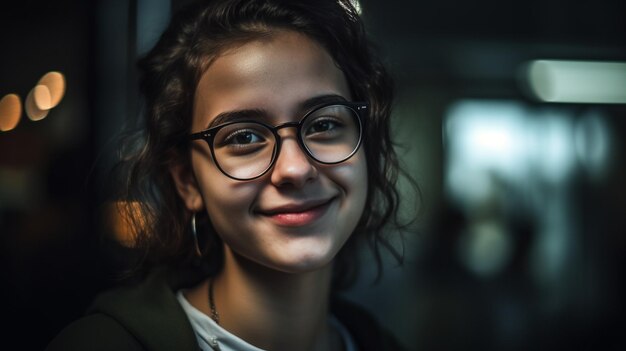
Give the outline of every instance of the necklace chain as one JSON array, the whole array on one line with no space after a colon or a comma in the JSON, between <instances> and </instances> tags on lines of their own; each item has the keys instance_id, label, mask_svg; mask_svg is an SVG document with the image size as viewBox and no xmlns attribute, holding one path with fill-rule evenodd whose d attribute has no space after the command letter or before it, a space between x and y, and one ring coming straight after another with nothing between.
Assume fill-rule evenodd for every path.
<instances>
[{"instance_id":1,"label":"necklace chain","mask_svg":"<svg viewBox=\"0 0 626 351\"><path fill-rule=\"evenodd\" d=\"M210 318L211 317L219 326L219 315L216 308L214 301L213 290L213 279L210 279L209 284L209 302L211 314Z\"/></svg>"}]
</instances>

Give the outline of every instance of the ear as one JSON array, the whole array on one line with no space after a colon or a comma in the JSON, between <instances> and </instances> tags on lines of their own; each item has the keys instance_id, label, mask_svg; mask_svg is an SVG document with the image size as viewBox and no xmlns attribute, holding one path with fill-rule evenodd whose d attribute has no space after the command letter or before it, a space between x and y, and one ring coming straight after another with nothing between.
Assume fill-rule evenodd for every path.
<instances>
[{"instance_id":1,"label":"ear","mask_svg":"<svg viewBox=\"0 0 626 351\"><path fill-rule=\"evenodd\" d=\"M204 202L195 176L190 166L182 163L177 163L174 165L170 166L170 172L178 193L188 210L196 213L204 209Z\"/></svg>"}]
</instances>

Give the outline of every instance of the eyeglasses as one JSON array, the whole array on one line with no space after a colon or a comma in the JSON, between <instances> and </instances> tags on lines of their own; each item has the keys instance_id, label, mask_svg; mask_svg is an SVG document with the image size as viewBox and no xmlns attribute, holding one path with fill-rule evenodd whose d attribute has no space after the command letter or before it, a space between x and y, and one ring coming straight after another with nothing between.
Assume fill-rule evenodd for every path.
<instances>
[{"instance_id":1,"label":"eyeglasses","mask_svg":"<svg viewBox=\"0 0 626 351\"><path fill-rule=\"evenodd\" d=\"M289 122L274 126L269 125L259 121L251 120L229 122L189 135L190 140L197 140L201 139L207 142L216 165L221 172L232 179L245 181L260 177L273 167L281 148L282 139L277 130L285 128L296 128L298 142L303 151L312 159L321 164L337 164L347 160L356 153L362 141L364 123L362 113L368 109L368 103L337 102L320 106L310 111L298 122Z\"/></svg>"}]
</instances>

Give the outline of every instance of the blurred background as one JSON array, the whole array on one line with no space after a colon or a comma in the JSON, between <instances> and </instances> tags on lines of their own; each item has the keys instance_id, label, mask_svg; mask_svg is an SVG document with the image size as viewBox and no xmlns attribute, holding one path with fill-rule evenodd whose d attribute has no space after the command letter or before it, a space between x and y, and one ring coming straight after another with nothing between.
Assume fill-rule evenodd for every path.
<instances>
[{"instance_id":1,"label":"blurred background","mask_svg":"<svg viewBox=\"0 0 626 351\"><path fill-rule=\"evenodd\" d=\"M411 350L623 349L625 321L624 255L626 251L626 148L622 137L626 133L626 2L615 0L580 2L557 0L504 2L492 0L385 1L361 0L359 5L369 33L397 83L394 129L401 161L422 188L419 210L406 205L405 214L419 213L419 220L405 236L405 263L400 268L390 259L380 283L373 286L374 268L365 263L359 282L345 296L364 305ZM115 136L138 111L135 59L152 46L173 12L187 1L154 0L58 1L27 0L4 3L0 16L0 290L7 345L21 345L18 349L39 350L69 322L79 317L97 292L112 285L121 259L110 254L119 251L118 234L108 212L106 174L115 157Z\"/></svg>"}]
</instances>

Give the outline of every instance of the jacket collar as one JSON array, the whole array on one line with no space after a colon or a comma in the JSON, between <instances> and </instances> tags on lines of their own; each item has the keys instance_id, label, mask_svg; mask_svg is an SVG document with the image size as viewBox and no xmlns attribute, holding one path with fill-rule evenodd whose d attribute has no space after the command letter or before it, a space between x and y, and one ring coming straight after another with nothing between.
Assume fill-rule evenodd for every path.
<instances>
[{"instance_id":1,"label":"jacket collar","mask_svg":"<svg viewBox=\"0 0 626 351\"><path fill-rule=\"evenodd\" d=\"M148 350L160 351L171 350L198 350L198 346L194 332L186 315L176 298L174 292L183 287L190 286L202 279L198 274L182 273L166 267L159 267L147 276L139 285L130 287L122 287L99 295L89 310L93 313L102 313L108 315L122 325Z\"/></svg>"}]
</instances>

